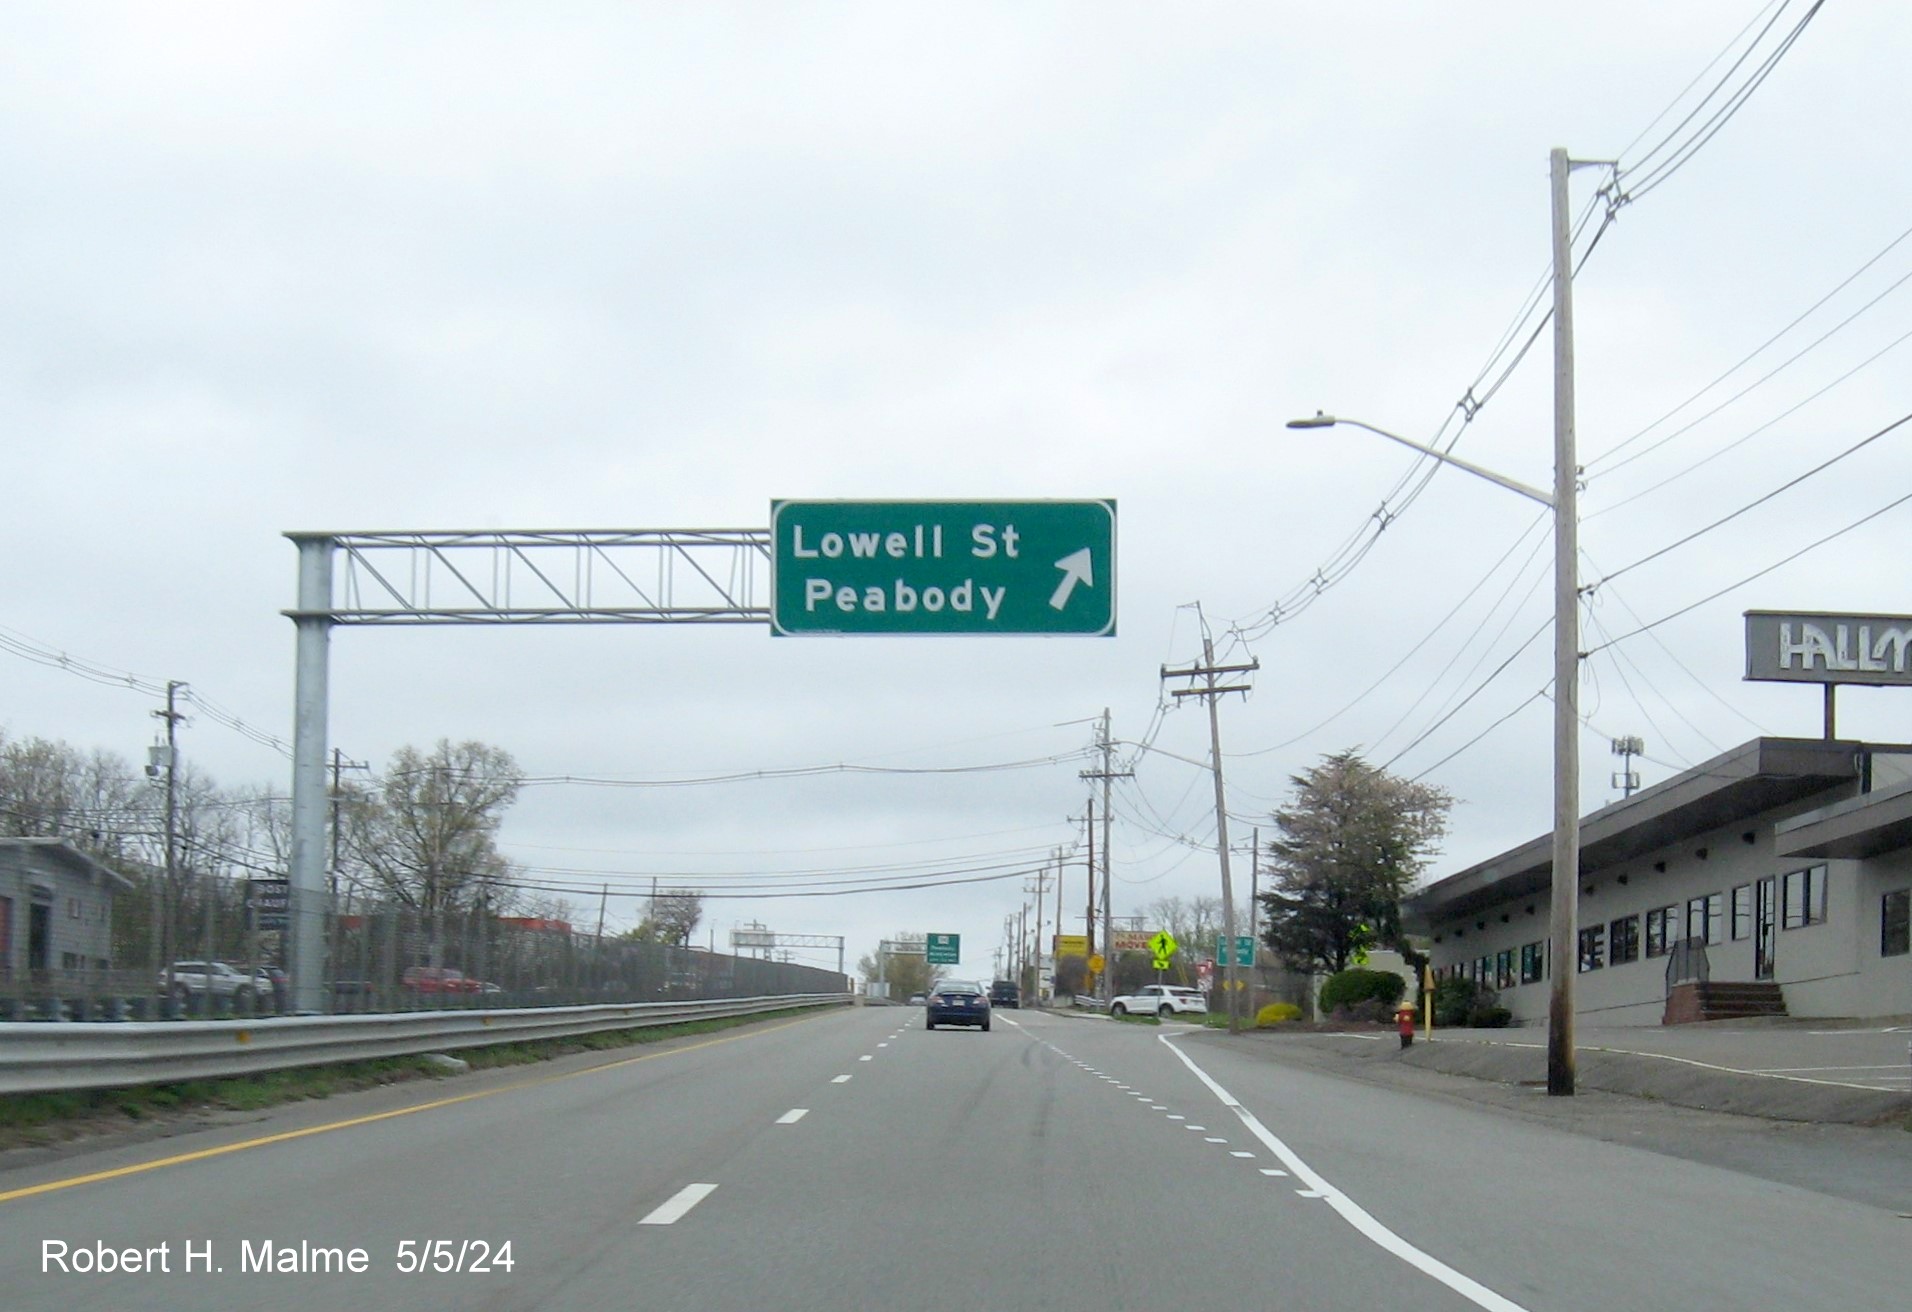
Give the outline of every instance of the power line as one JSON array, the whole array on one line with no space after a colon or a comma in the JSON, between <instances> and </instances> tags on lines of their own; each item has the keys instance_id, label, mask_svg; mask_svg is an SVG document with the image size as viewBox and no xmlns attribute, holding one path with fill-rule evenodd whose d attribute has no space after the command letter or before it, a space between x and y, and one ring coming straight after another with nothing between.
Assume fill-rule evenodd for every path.
<instances>
[{"instance_id":1,"label":"power line","mask_svg":"<svg viewBox=\"0 0 1912 1312\"><path fill-rule=\"evenodd\" d=\"M1669 420L1762 354L1831 300L1912 234L1910 226L1838 284L1763 343L1663 415L1600 455L1586 462L1584 467L1588 472L1612 460L1630 446ZM1613 465L1610 473L1663 446L1743 397L1843 329L1902 285L1912 275L1907 273L1786 361L1715 408L1646 449Z\"/></svg>"},{"instance_id":2,"label":"power line","mask_svg":"<svg viewBox=\"0 0 1912 1312\"><path fill-rule=\"evenodd\" d=\"M1382 769L1390 769L1402 756L1411 751L1445 724L1489 686L1536 640L1553 626L1551 619L1542 624L1478 685L1450 710L1382 764Z\"/></svg>"},{"instance_id":3,"label":"power line","mask_svg":"<svg viewBox=\"0 0 1912 1312\"><path fill-rule=\"evenodd\" d=\"M1840 529L1819 539L1782 559L1688 605L1640 626L1582 654L1588 655L1649 631L1716 600L1793 562L1821 546L1857 529L1912 499L1912 493L1907 493Z\"/></svg>"},{"instance_id":4,"label":"power line","mask_svg":"<svg viewBox=\"0 0 1912 1312\"><path fill-rule=\"evenodd\" d=\"M1730 121L1770 75L1822 8L1824 0L1815 0L1810 9L1774 50L1694 134L1681 143L1665 161L1648 171L1638 184L1618 195L1617 202L1623 205L1641 199L1673 176ZM1674 137L1725 87L1726 83L1765 38L1784 10L1774 14L1756 39L1678 127L1644 156L1634 168L1641 167L1669 145Z\"/></svg>"},{"instance_id":5,"label":"power line","mask_svg":"<svg viewBox=\"0 0 1912 1312\"><path fill-rule=\"evenodd\" d=\"M1904 416L1801 474L1708 524L1610 573L1593 583L1583 586L1582 592L1592 592L1604 584L1692 542L1790 490L1912 421L1912 412Z\"/></svg>"}]
</instances>

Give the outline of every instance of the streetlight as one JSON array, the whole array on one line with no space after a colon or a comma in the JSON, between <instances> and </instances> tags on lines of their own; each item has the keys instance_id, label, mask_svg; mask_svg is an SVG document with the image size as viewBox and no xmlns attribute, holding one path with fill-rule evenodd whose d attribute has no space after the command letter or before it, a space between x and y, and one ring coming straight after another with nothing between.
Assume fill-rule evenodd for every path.
<instances>
[{"instance_id":1,"label":"streetlight","mask_svg":"<svg viewBox=\"0 0 1912 1312\"><path fill-rule=\"evenodd\" d=\"M1314 417L1288 421L1288 429L1323 428L1341 424L1362 428L1547 506L1555 521L1555 575L1554 818L1550 928L1552 966L1548 1044L1548 1094L1571 1095L1574 1091L1574 981L1578 966L1577 935L1577 891L1579 850L1577 677L1578 655L1575 468L1570 424L1557 447L1556 491L1551 495L1447 453L1364 422L1318 412Z\"/></svg>"}]
</instances>

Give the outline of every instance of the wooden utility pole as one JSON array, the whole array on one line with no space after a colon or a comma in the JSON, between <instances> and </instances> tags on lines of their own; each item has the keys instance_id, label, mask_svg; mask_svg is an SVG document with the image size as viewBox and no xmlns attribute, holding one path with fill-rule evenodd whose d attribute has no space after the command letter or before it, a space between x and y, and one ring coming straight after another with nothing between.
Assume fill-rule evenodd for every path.
<instances>
[{"instance_id":1,"label":"wooden utility pole","mask_svg":"<svg viewBox=\"0 0 1912 1312\"><path fill-rule=\"evenodd\" d=\"M1087 895L1085 921L1086 942L1085 967L1089 958L1095 954L1095 915L1096 899L1095 894L1096 850L1094 833L1095 821L1095 800L1091 792L1086 815L1086 879Z\"/></svg>"},{"instance_id":2,"label":"wooden utility pole","mask_svg":"<svg viewBox=\"0 0 1912 1312\"><path fill-rule=\"evenodd\" d=\"M176 890L177 774L176 728L183 715L176 710L176 693L187 685L179 681L168 681L166 688L166 710L152 713L165 721L166 744L164 749L165 791L164 882L157 903L156 925L162 926L157 954L164 963L166 1006L172 996L174 977L172 962L177 950L173 943L172 922L178 910L173 901ZM210 997L210 965L203 966L202 980Z\"/></svg>"},{"instance_id":3,"label":"wooden utility pole","mask_svg":"<svg viewBox=\"0 0 1912 1312\"><path fill-rule=\"evenodd\" d=\"M1227 997L1230 1034L1240 1033L1240 980L1236 949L1236 926L1226 824L1226 811L1217 703L1220 696L1232 692L1248 693L1247 684L1218 684L1218 675L1251 672L1259 668L1258 658L1245 665L1216 666L1211 639L1205 637L1203 663L1182 669L1161 668L1161 678L1203 678L1203 686L1172 690L1173 697L1196 696L1206 699L1211 733L1211 750L1217 832L1217 847L1222 885L1224 946L1223 987Z\"/></svg>"},{"instance_id":4,"label":"wooden utility pole","mask_svg":"<svg viewBox=\"0 0 1912 1312\"><path fill-rule=\"evenodd\" d=\"M1110 843L1111 831L1111 781L1116 778L1133 778L1133 771L1114 771L1112 763L1113 745L1110 724L1110 711L1105 707L1099 733L1099 745L1102 756L1101 770L1079 772L1080 778L1101 781L1103 794L1102 897L1103 949L1105 965L1098 978L1098 993L1105 1003L1114 997L1115 958L1111 906ZM1094 932L1091 923L1090 932L1092 957ZM1091 917L1095 913L1091 896Z\"/></svg>"}]
</instances>

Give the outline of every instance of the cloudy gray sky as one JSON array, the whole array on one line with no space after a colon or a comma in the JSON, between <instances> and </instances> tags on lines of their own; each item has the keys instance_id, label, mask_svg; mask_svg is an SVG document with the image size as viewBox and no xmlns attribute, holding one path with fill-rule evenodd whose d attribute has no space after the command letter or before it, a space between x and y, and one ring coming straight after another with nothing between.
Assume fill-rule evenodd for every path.
<instances>
[{"instance_id":1,"label":"cloudy gray sky","mask_svg":"<svg viewBox=\"0 0 1912 1312\"><path fill-rule=\"evenodd\" d=\"M1112 639L772 639L758 627L340 630L333 644L332 742L361 761L448 736L504 746L530 773L654 781L845 763L914 769L1052 763L958 774L830 774L669 788L532 786L509 818L506 848L539 881L611 889L612 924L630 924L650 883L724 873L1017 874L938 890L709 903L708 925L849 936L851 960L891 930L960 932L978 975L1045 852L1069 847L1068 903L1080 918L1081 753L1104 706L1136 778L1117 789L1115 910L1218 890L1204 716L1165 702L1158 667L1197 659L1205 626L1228 658L1261 660L1253 694L1222 711L1234 838L1283 800L1290 774L1347 746L1457 796L1442 874L1538 835L1549 825L1548 636L1549 548L1539 507L1450 469L1411 497L1412 454L1356 430L1289 433L1282 422L1320 407L1431 441L1529 484L1551 480L1551 364L1546 337L1516 366L1501 352L1548 267L1548 150L1620 163L1625 203L1602 232L1608 169L1574 174L1585 264L1575 286L1585 580L1600 580L1742 508L1906 415L1912 177L1901 161L1912 11L1893 3L1829 3L1729 120L1713 117L1808 13L1806 2L1592 4L9 4L0 10L1 487L1 729L138 755L152 736L152 697L44 663L52 653L194 692L268 735L290 739L294 555L286 530L766 527L772 498L1115 498L1120 509L1120 634ZM1817 692L1741 682L1745 608L1908 610L1904 506L1809 549L1912 490L1910 424L1707 534L1598 586L1586 606L1584 801L1609 801L1610 737L1642 735L1649 784L1759 733L1817 735ZM184 730L187 756L225 786L288 787L285 756L202 712ZM1839 704L1848 734L1912 740L1912 698L1854 689Z\"/></svg>"}]
</instances>

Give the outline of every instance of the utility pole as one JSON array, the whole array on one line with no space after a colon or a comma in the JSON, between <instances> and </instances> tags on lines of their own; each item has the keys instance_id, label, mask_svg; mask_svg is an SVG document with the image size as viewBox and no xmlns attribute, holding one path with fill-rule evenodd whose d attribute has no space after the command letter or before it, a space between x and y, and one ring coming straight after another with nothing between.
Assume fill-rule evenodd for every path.
<instances>
[{"instance_id":1,"label":"utility pole","mask_svg":"<svg viewBox=\"0 0 1912 1312\"><path fill-rule=\"evenodd\" d=\"M1577 903L1579 892L1578 630L1577 479L1571 285L1572 265L1568 178L1572 166L1565 148L1555 148L1550 155L1553 276L1555 484L1553 502L1555 537L1554 812L1550 910L1552 973L1549 1017L1547 1087L1550 1096L1573 1096L1576 1082L1574 991L1577 966Z\"/></svg>"},{"instance_id":2,"label":"utility pole","mask_svg":"<svg viewBox=\"0 0 1912 1312\"><path fill-rule=\"evenodd\" d=\"M342 822L342 774L344 770L370 770L370 762L348 761L340 748L333 749L331 792L331 835L328 888L327 922L330 926L328 961L336 963L340 956L339 936L341 932L339 889ZM248 970L257 966L257 931L249 935L248 954ZM281 966L285 958L282 932Z\"/></svg>"},{"instance_id":3,"label":"utility pole","mask_svg":"<svg viewBox=\"0 0 1912 1312\"><path fill-rule=\"evenodd\" d=\"M166 741L164 751L165 786L164 881L156 904L154 952L164 966L166 998L171 1000L174 983L172 963L173 954L168 947L171 942L171 920L175 912L171 899L175 887L177 811L176 770L177 757L176 728L183 715L176 710L177 693L188 685L179 681L168 681L166 688L166 710L151 713L164 720ZM206 966L203 983L210 998L210 967ZM155 978L160 974L156 967Z\"/></svg>"},{"instance_id":4,"label":"utility pole","mask_svg":"<svg viewBox=\"0 0 1912 1312\"><path fill-rule=\"evenodd\" d=\"M1017 925L1017 945L1019 956L1018 968L1015 979L1019 987L1029 968L1028 945L1027 939L1029 907L1026 901L1019 910Z\"/></svg>"},{"instance_id":5,"label":"utility pole","mask_svg":"<svg viewBox=\"0 0 1912 1312\"><path fill-rule=\"evenodd\" d=\"M1079 772L1080 778L1101 781L1103 798L1102 889L1102 914L1104 969L1097 980L1100 997L1106 1003L1114 998L1115 957L1111 909L1110 832L1111 781L1116 778L1133 778L1133 771L1114 771L1112 761L1111 712L1105 707L1101 720L1098 741L1102 757L1101 770ZM1090 933L1093 956L1093 923ZM1091 899L1091 917L1095 913Z\"/></svg>"},{"instance_id":6,"label":"utility pole","mask_svg":"<svg viewBox=\"0 0 1912 1312\"><path fill-rule=\"evenodd\" d=\"M1088 940L1088 954L1082 958L1082 964L1088 967L1088 959L1096 953L1096 795L1093 791L1088 798L1088 818L1083 828L1088 831L1088 864L1083 868L1087 877L1083 884L1088 884L1088 913L1082 919ZM1061 922L1061 916L1057 916L1057 922Z\"/></svg>"},{"instance_id":7,"label":"utility pole","mask_svg":"<svg viewBox=\"0 0 1912 1312\"><path fill-rule=\"evenodd\" d=\"M1207 702L1211 736L1212 769L1217 827L1217 846L1223 897L1223 929L1225 941L1224 989L1227 995L1230 1034L1240 1033L1240 982L1236 948L1236 926L1227 834L1221 746L1219 735L1218 700L1221 695L1232 692L1248 693L1247 684L1227 685L1218 684L1217 675L1251 672L1259 668L1258 658L1245 665L1215 666L1212 639L1204 636L1204 663L1175 671L1163 665L1161 678L1202 678L1204 686L1172 690L1173 697L1200 696Z\"/></svg>"},{"instance_id":8,"label":"utility pole","mask_svg":"<svg viewBox=\"0 0 1912 1312\"><path fill-rule=\"evenodd\" d=\"M1250 855L1251 897L1248 905L1249 911L1249 922L1248 935L1256 944L1258 953L1258 887L1259 865L1259 826L1252 830Z\"/></svg>"},{"instance_id":9,"label":"utility pole","mask_svg":"<svg viewBox=\"0 0 1912 1312\"><path fill-rule=\"evenodd\" d=\"M1048 871L1046 866L1035 875L1036 915L1034 940L1035 960L1034 982L1031 991L1038 1004L1040 1000L1043 957L1042 926L1044 915L1044 894L1047 881ZM1060 854L1058 849L1057 857L1059 862ZM1031 891L1025 885L1025 892Z\"/></svg>"}]
</instances>

